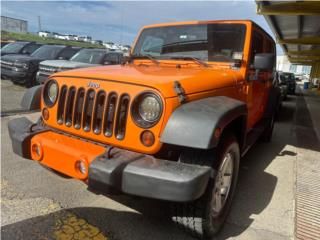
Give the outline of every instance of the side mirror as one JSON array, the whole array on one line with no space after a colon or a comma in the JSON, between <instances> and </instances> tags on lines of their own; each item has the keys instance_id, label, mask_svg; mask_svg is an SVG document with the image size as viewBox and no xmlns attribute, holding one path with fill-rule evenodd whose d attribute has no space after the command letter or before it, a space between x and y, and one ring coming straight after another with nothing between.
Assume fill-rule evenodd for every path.
<instances>
[{"instance_id":1,"label":"side mirror","mask_svg":"<svg viewBox=\"0 0 320 240\"><path fill-rule=\"evenodd\" d=\"M257 70L272 70L274 66L275 60L275 55L271 53L257 53L259 54L255 54L253 67Z\"/></svg>"},{"instance_id":2,"label":"side mirror","mask_svg":"<svg viewBox=\"0 0 320 240\"><path fill-rule=\"evenodd\" d=\"M61 55L59 58L58 56L58 60L65 60L67 58L62 57Z\"/></svg>"},{"instance_id":3,"label":"side mirror","mask_svg":"<svg viewBox=\"0 0 320 240\"><path fill-rule=\"evenodd\" d=\"M102 64L107 65L111 65L113 63L109 61L106 61Z\"/></svg>"}]
</instances>

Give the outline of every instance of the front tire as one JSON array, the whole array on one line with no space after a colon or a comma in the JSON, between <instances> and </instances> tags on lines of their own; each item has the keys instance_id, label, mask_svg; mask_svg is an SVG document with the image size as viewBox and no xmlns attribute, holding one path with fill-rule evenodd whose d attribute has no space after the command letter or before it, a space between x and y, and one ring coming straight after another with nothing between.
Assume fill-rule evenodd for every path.
<instances>
[{"instance_id":1,"label":"front tire","mask_svg":"<svg viewBox=\"0 0 320 240\"><path fill-rule=\"evenodd\" d=\"M200 198L193 202L184 204L177 204L175 207L175 211L174 221L188 230L194 235L202 239L206 239L211 238L219 232L228 215L236 187L239 169L240 155L239 145L235 137L231 134L227 134L222 137L216 149L207 151L194 149L185 151L181 154L180 161L185 163L211 166L215 173L208 184L206 192Z\"/></svg>"}]
</instances>

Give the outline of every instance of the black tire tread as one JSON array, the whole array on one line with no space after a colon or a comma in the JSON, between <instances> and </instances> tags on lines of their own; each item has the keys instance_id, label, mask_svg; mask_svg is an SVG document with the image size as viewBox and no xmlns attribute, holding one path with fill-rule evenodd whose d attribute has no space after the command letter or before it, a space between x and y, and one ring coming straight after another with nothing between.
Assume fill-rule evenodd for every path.
<instances>
[{"instance_id":1,"label":"black tire tread","mask_svg":"<svg viewBox=\"0 0 320 240\"><path fill-rule=\"evenodd\" d=\"M211 198L211 191L214 183L213 178L208 182L207 191L198 199L193 202L181 204L181 203L174 204L173 221L178 224L178 226L182 228L193 236L199 239L207 239L218 232L220 228L214 231L210 227L211 223L206 221L207 217L206 214L210 211L204 208L208 207L208 202ZM204 166L209 166L215 169L221 164L217 161L214 161L213 157L217 156L216 148L208 151L197 149L188 149L186 155L185 153L182 162L192 164L196 164ZM232 133L226 133L223 139L228 141L232 140L236 141L236 139ZM224 144L225 140L221 142ZM200 163L199 160L203 160Z\"/></svg>"}]
</instances>

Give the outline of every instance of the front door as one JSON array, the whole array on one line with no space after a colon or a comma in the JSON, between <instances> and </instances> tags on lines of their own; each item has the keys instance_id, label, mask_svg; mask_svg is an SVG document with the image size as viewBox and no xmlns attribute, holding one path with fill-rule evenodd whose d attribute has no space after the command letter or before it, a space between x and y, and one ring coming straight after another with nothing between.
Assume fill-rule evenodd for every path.
<instances>
[{"instance_id":1,"label":"front door","mask_svg":"<svg viewBox=\"0 0 320 240\"><path fill-rule=\"evenodd\" d=\"M248 129L250 129L262 118L264 111L265 104L268 96L268 90L267 90L270 86L270 71L261 71L257 72L253 67L254 58L255 54L260 53L266 52L264 35L258 30L254 30L253 35L251 47L250 66L247 79L248 83L247 93L248 111Z\"/></svg>"}]
</instances>

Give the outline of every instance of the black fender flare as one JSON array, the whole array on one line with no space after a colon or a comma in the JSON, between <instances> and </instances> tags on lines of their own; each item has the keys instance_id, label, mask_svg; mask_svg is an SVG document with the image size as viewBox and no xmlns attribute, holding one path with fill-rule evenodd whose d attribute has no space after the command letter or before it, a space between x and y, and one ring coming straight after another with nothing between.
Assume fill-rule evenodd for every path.
<instances>
[{"instance_id":1,"label":"black fender flare","mask_svg":"<svg viewBox=\"0 0 320 240\"><path fill-rule=\"evenodd\" d=\"M193 101L180 106L173 112L168 121L161 136L160 141L163 143L187 147L203 149L210 149L217 146L219 139L213 134L218 127L223 131L226 126L234 120L240 117L247 117L247 107L244 102L225 96L215 96Z\"/></svg>"},{"instance_id":2,"label":"black fender flare","mask_svg":"<svg viewBox=\"0 0 320 240\"><path fill-rule=\"evenodd\" d=\"M29 111L36 110L40 110L41 98L41 94L43 86L44 85L40 85L27 89L27 91L25 92L20 104L23 110L31 110Z\"/></svg>"}]
</instances>

